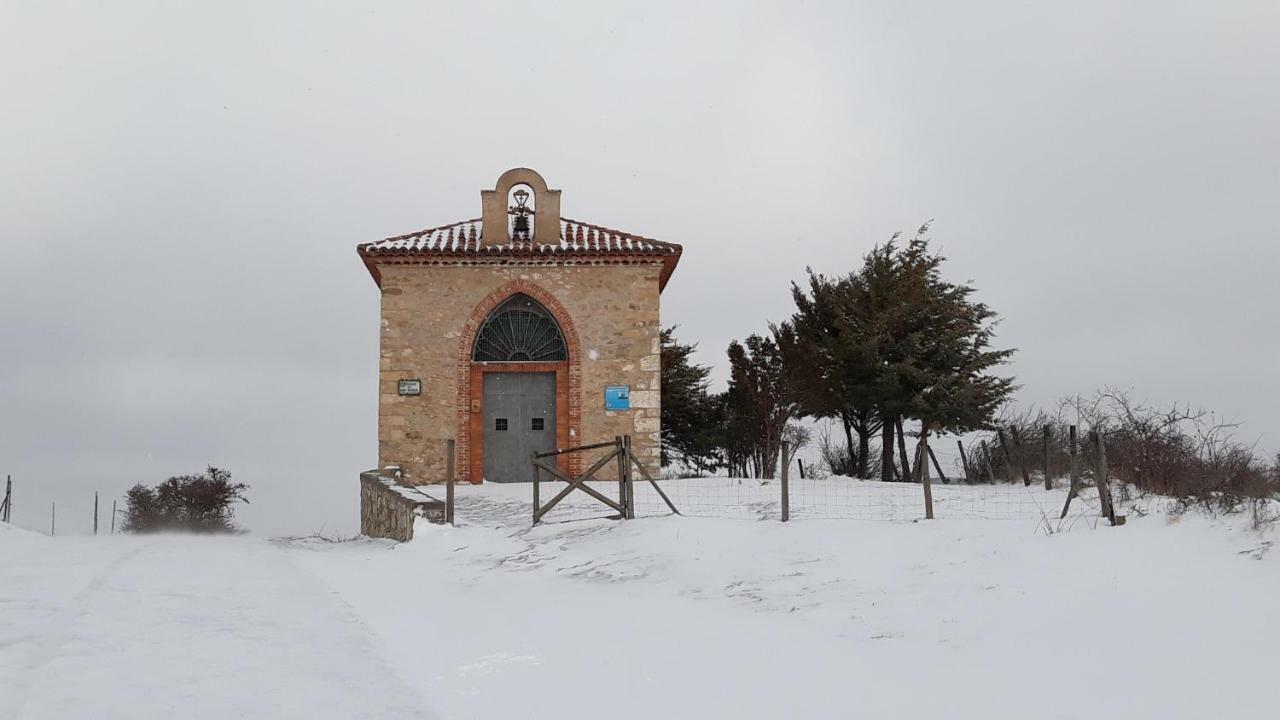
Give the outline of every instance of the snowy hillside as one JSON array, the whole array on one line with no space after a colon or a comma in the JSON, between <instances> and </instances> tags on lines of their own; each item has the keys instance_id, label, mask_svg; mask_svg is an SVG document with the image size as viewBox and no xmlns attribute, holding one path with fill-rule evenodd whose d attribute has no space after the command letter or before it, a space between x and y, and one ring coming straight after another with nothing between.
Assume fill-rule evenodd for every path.
<instances>
[{"instance_id":1,"label":"snowy hillside","mask_svg":"<svg viewBox=\"0 0 1280 720\"><path fill-rule=\"evenodd\" d=\"M1272 716L1280 563L1269 538L1233 522L1134 514L1123 528L1078 526L1050 536L1025 519L940 519L931 522L799 519L795 521L675 517L528 524L527 486L463 488L457 528L421 525L413 543L274 541L250 538L146 537L51 538L24 532L0 532L0 696L6 717L47 720L70 718L535 718L777 718L911 717L1180 718Z\"/></svg>"}]
</instances>

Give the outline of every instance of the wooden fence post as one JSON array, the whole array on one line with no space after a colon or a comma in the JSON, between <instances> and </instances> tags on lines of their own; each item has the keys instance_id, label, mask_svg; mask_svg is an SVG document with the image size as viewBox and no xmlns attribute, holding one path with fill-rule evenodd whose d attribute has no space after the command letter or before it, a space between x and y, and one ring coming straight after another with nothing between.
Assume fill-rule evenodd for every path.
<instances>
[{"instance_id":1,"label":"wooden fence post","mask_svg":"<svg viewBox=\"0 0 1280 720\"><path fill-rule=\"evenodd\" d=\"M615 436L615 446L617 454L618 489L619 493L619 504L622 509L621 515L624 520L626 517L626 463L627 461L623 436Z\"/></svg>"},{"instance_id":2,"label":"wooden fence post","mask_svg":"<svg viewBox=\"0 0 1280 720\"><path fill-rule=\"evenodd\" d=\"M797 458L798 469L799 471L800 479L805 479L805 471L802 458Z\"/></svg>"},{"instance_id":3,"label":"wooden fence post","mask_svg":"<svg viewBox=\"0 0 1280 720\"><path fill-rule=\"evenodd\" d=\"M635 519L635 510L634 487L632 467L633 450L632 449L632 439L630 435L624 435L624 448L625 456L623 459L623 466L625 473L626 506L626 511L625 515L626 519Z\"/></svg>"},{"instance_id":4,"label":"wooden fence post","mask_svg":"<svg viewBox=\"0 0 1280 720\"><path fill-rule=\"evenodd\" d=\"M98 534L99 515L99 493L95 490L94 501L93 532L95 536Z\"/></svg>"},{"instance_id":5,"label":"wooden fence post","mask_svg":"<svg viewBox=\"0 0 1280 720\"><path fill-rule=\"evenodd\" d=\"M968 459L964 449L962 440L957 439L957 444L962 462L962 466L965 477L965 482L970 483L974 482L974 480L970 470Z\"/></svg>"},{"instance_id":6,"label":"wooden fence post","mask_svg":"<svg viewBox=\"0 0 1280 720\"><path fill-rule=\"evenodd\" d=\"M1008 439L1005 434L1003 429L997 429L997 435L999 443L1006 465L1006 480L1011 483L1014 481L1012 455L1010 451Z\"/></svg>"},{"instance_id":7,"label":"wooden fence post","mask_svg":"<svg viewBox=\"0 0 1280 720\"><path fill-rule=\"evenodd\" d=\"M1043 437L1042 442L1043 448L1044 484L1045 490L1052 490L1053 486L1050 471L1050 440L1051 426L1047 424L1043 428Z\"/></svg>"},{"instance_id":8,"label":"wooden fence post","mask_svg":"<svg viewBox=\"0 0 1280 720\"><path fill-rule=\"evenodd\" d=\"M1123 519L1118 520L1115 511L1108 483L1108 473L1104 435L1095 431L1092 435L1095 443L1095 450L1097 459L1096 476L1095 480L1098 490L1104 514L1112 526L1123 523Z\"/></svg>"},{"instance_id":9,"label":"wooden fence post","mask_svg":"<svg viewBox=\"0 0 1280 720\"><path fill-rule=\"evenodd\" d=\"M905 434L901 418L897 418L895 421L898 449L900 455L902 470L902 482L911 482L914 474L910 465L910 459L907 454L905 440Z\"/></svg>"},{"instance_id":10,"label":"wooden fence post","mask_svg":"<svg viewBox=\"0 0 1280 720\"><path fill-rule=\"evenodd\" d=\"M1024 446L1016 426L1011 426L1010 430L1017 453L1019 469L1024 481L1024 486L1029 487L1031 483L1029 472L1026 466Z\"/></svg>"},{"instance_id":11,"label":"wooden fence post","mask_svg":"<svg viewBox=\"0 0 1280 720\"><path fill-rule=\"evenodd\" d=\"M939 477L945 484L949 484L949 480L942 469L930 445L926 444L927 454L939 476Z\"/></svg>"},{"instance_id":12,"label":"wooden fence post","mask_svg":"<svg viewBox=\"0 0 1280 720\"><path fill-rule=\"evenodd\" d=\"M781 479L781 515L782 522L789 522L789 441L783 440L781 446L782 456Z\"/></svg>"},{"instance_id":13,"label":"wooden fence post","mask_svg":"<svg viewBox=\"0 0 1280 720\"><path fill-rule=\"evenodd\" d=\"M115 528L117 512L117 500L113 500L112 513L111 530L111 534L114 535L115 533Z\"/></svg>"},{"instance_id":14,"label":"wooden fence post","mask_svg":"<svg viewBox=\"0 0 1280 720\"><path fill-rule=\"evenodd\" d=\"M1074 424L1069 429L1069 491L1059 519L1065 519L1072 501L1078 493L1079 471L1079 465L1077 435L1077 428Z\"/></svg>"},{"instance_id":15,"label":"wooden fence post","mask_svg":"<svg viewBox=\"0 0 1280 720\"><path fill-rule=\"evenodd\" d=\"M922 423L921 434L921 442L923 446L921 461L919 465L919 469L922 483L925 506L925 515L926 519L934 519L934 512L931 488L929 464L926 457L932 454L928 444L929 433L927 426Z\"/></svg>"},{"instance_id":16,"label":"wooden fence post","mask_svg":"<svg viewBox=\"0 0 1280 720\"><path fill-rule=\"evenodd\" d=\"M455 439L447 439L446 444L446 522L451 526L455 526Z\"/></svg>"},{"instance_id":17,"label":"wooden fence post","mask_svg":"<svg viewBox=\"0 0 1280 720\"><path fill-rule=\"evenodd\" d=\"M995 484L996 480L994 475L994 471L991 462L992 454L986 441L982 440L980 443L982 450L982 454L988 478L988 483Z\"/></svg>"},{"instance_id":18,"label":"wooden fence post","mask_svg":"<svg viewBox=\"0 0 1280 720\"><path fill-rule=\"evenodd\" d=\"M56 533L56 500L51 505L51 528L50 535L55 537Z\"/></svg>"},{"instance_id":19,"label":"wooden fence post","mask_svg":"<svg viewBox=\"0 0 1280 720\"><path fill-rule=\"evenodd\" d=\"M540 470L537 464L537 452L531 453L531 463L533 466L533 497L532 501L533 507L533 524L536 525L539 520L540 498Z\"/></svg>"}]
</instances>

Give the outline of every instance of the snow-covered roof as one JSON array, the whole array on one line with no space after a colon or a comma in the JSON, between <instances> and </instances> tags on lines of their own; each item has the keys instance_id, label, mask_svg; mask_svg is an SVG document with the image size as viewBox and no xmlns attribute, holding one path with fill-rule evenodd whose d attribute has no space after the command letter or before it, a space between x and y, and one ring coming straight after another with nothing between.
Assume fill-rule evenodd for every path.
<instances>
[{"instance_id":1,"label":"snow-covered roof","mask_svg":"<svg viewBox=\"0 0 1280 720\"><path fill-rule=\"evenodd\" d=\"M381 262L406 262L446 260L468 262L527 260L534 264L554 264L586 261L629 264L648 260L661 263L660 287L664 287L682 252L681 246L605 227L561 217L559 238L549 243L539 238L532 240L512 239L500 244L484 244L482 219L476 218L358 245L357 249L374 278L380 285L380 274L375 266Z\"/></svg>"}]
</instances>

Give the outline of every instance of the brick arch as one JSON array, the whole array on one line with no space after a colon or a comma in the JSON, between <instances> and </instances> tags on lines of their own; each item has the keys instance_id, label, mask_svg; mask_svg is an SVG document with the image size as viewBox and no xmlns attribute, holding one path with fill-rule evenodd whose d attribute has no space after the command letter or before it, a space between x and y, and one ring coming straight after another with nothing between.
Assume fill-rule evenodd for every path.
<instances>
[{"instance_id":1,"label":"brick arch","mask_svg":"<svg viewBox=\"0 0 1280 720\"><path fill-rule=\"evenodd\" d=\"M458 382L456 431L457 465L459 478L477 484L482 480L476 470L483 468L482 446L483 426L472 422L474 415L483 415L478 406L482 383L477 387L476 378L483 378L480 369L487 364L472 362L472 352L480 327L493 310L514 295L525 294L538 302L552 315L564 336L568 358L566 362L554 364L557 377L557 444L562 447L574 444L581 432L581 353L578 335L572 317L555 296L540 286L523 279L515 279L505 283L491 292L472 309L462 330L459 340L456 369ZM580 458L575 454L562 455L564 470L574 473L580 471ZM553 364L535 363L541 370ZM481 451L473 456L472 448L477 448ZM567 426L560 422L561 416L567 420ZM561 411L561 401L567 406Z\"/></svg>"},{"instance_id":2,"label":"brick arch","mask_svg":"<svg viewBox=\"0 0 1280 720\"><path fill-rule=\"evenodd\" d=\"M515 186L521 184L529 185L537 193L547 193L549 188L544 178L533 169L520 167L507 170L500 176L495 184L495 194L500 195L505 200L507 193Z\"/></svg>"}]
</instances>

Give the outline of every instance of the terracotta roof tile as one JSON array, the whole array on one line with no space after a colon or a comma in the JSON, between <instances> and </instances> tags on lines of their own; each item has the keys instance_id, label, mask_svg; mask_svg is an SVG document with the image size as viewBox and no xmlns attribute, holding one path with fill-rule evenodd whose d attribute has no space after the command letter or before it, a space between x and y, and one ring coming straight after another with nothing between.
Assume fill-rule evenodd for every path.
<instances>
[{"instance_id":1,"label":"terracotta roof tile","mask_svg":"<svg viewBox=\"0 0 1280 720\"><path fill-rule=\"evenodd\" d=\"M567 254L588 252L594 254L676 255L681 252L681 246L567 218L562 218L560 236L555 243L521 240L513 240L501 245L479 246L482 239L482 220L477 218L359 245L359 250L362 256L475 252L481 254Z\"/></svg>"},{"instance_id":2,"label":"terracotta roof tile","mask_svg":"<svg viewBox=\"0 0 1280 720\"><path fill-rule=\"evenodd\" d=\"M560 224L560 237L553 243L514 239L499 245L482 245L482 220L477 218L359 245L357 250L380 285L380 275L375 266L380 260L410 262L415 259L498 260L526 259L539 262L554 261L562 257L565 261L595 259L609 261L622 261L627 258L660 260L664 266L660 281L661 287L665 285L682 252L682 246L562 217Z\"/></svg>"}]
</instances>

